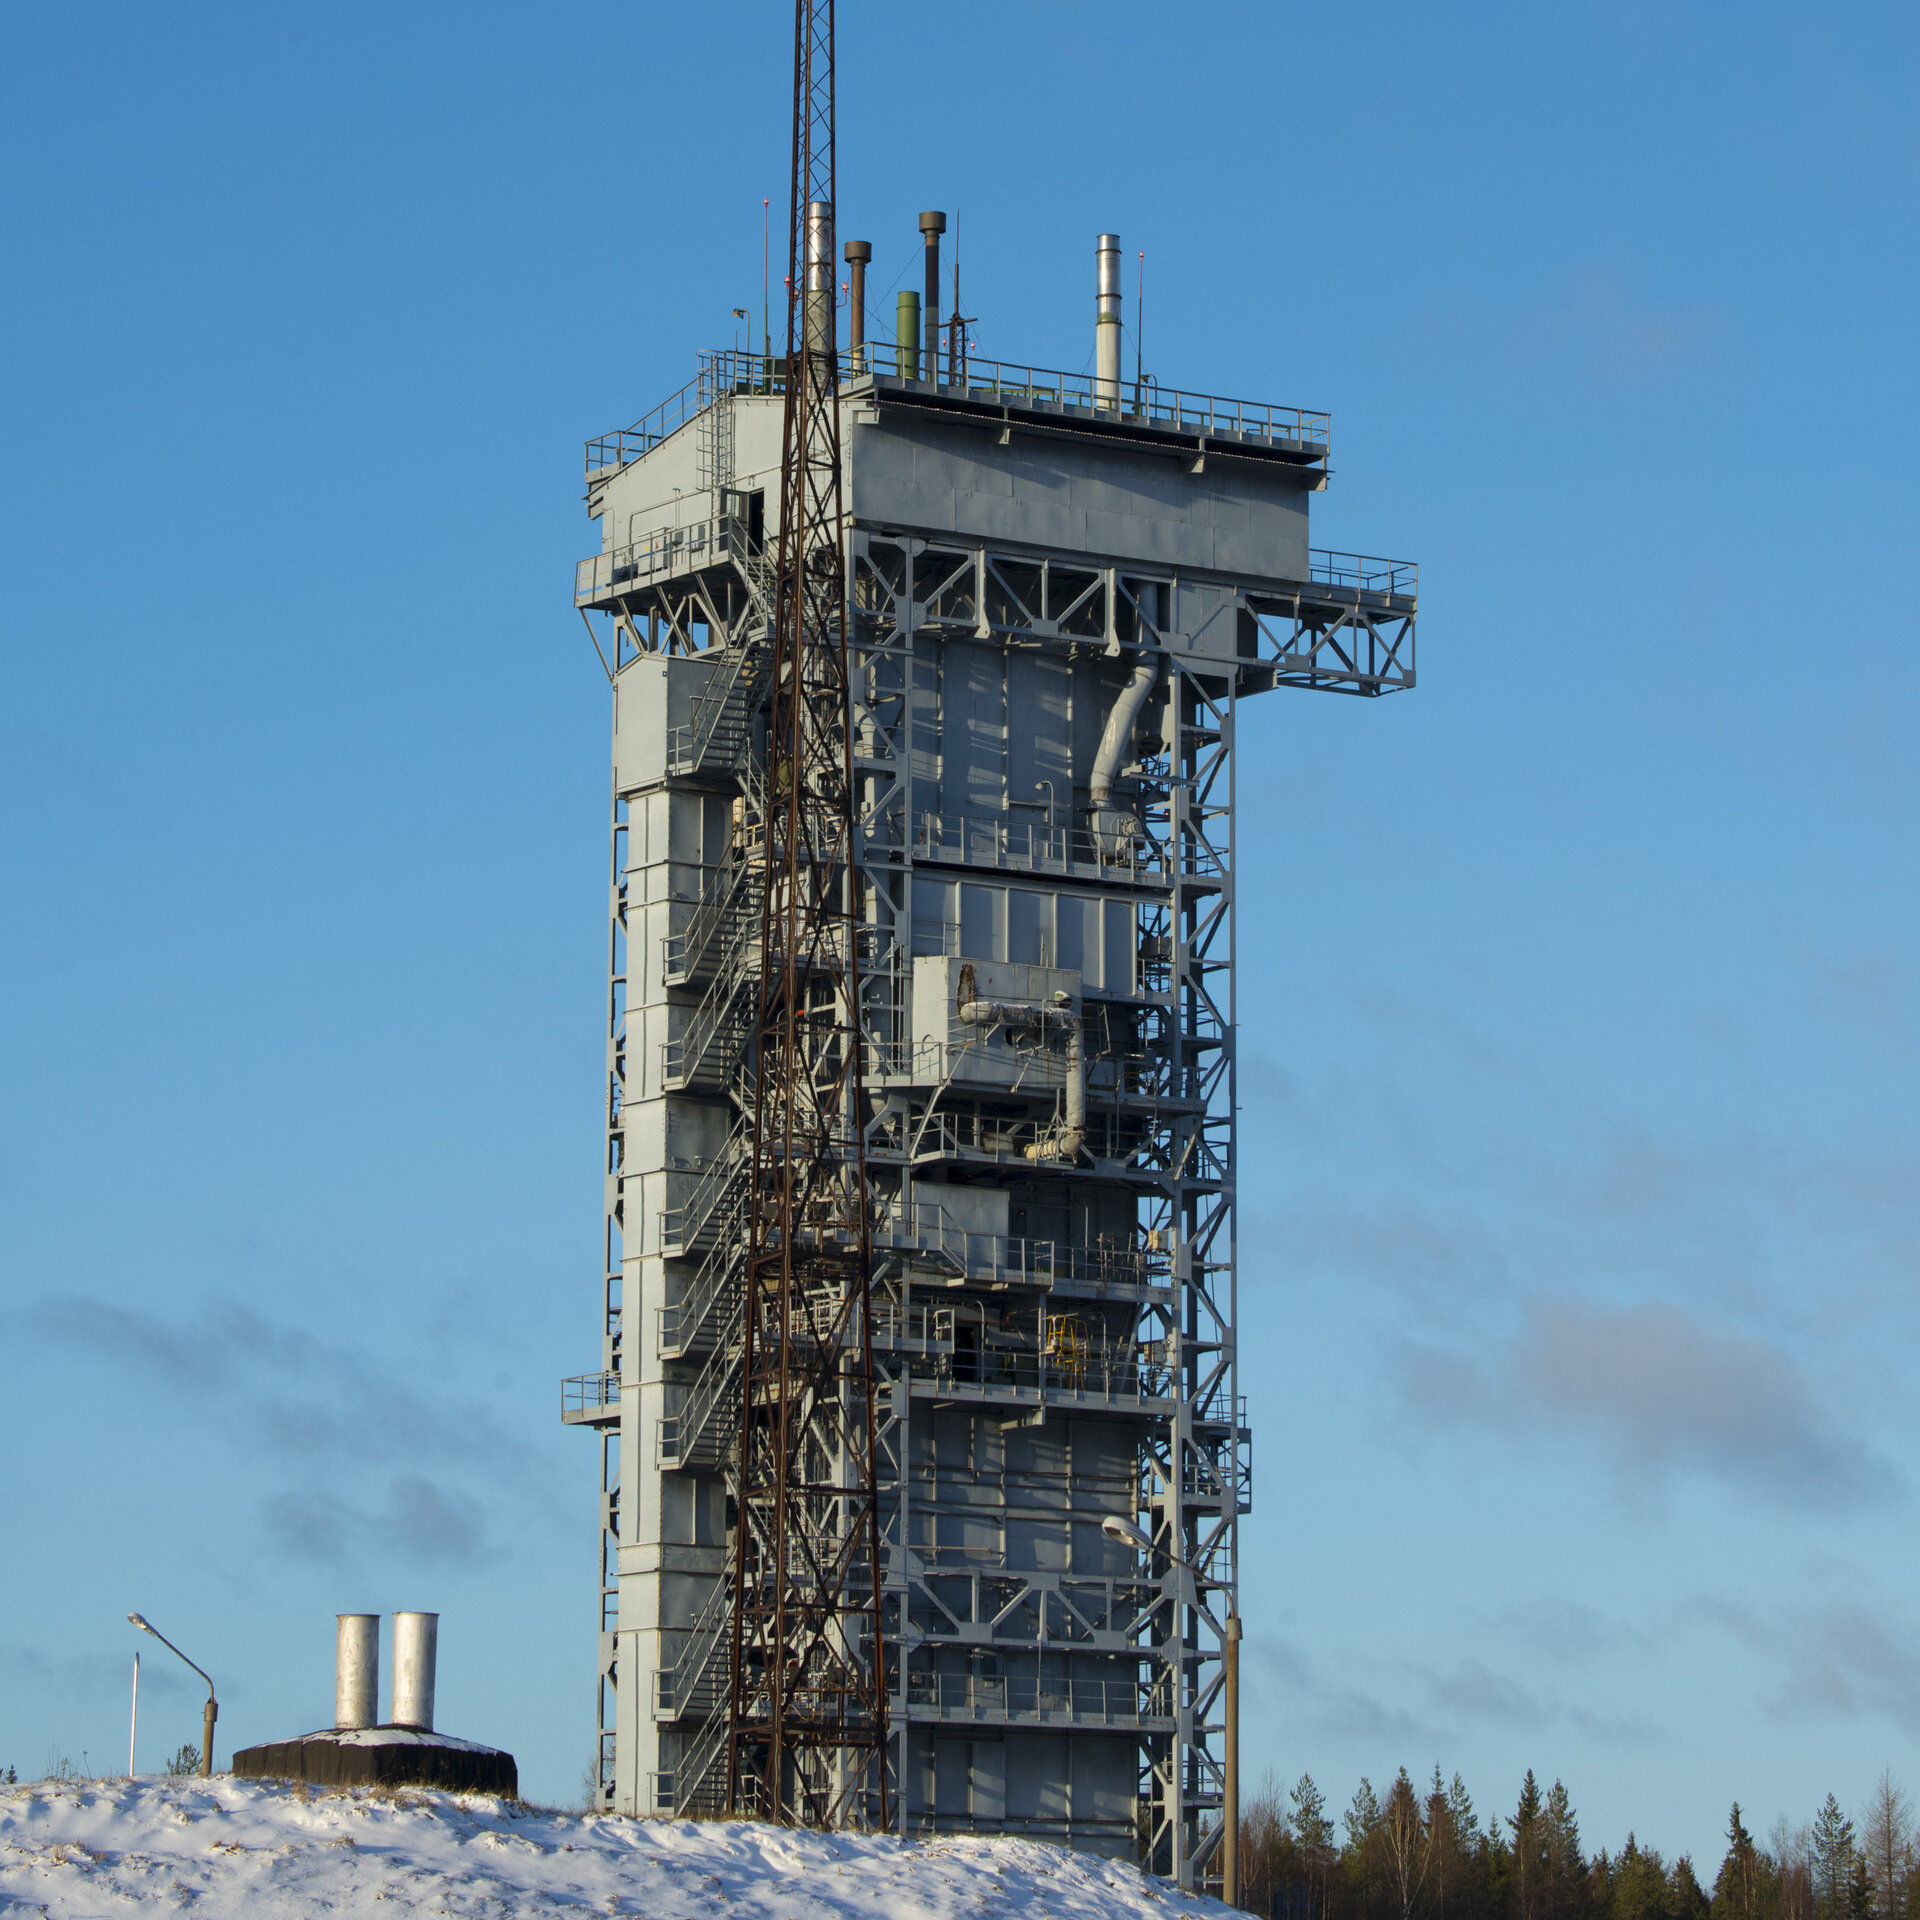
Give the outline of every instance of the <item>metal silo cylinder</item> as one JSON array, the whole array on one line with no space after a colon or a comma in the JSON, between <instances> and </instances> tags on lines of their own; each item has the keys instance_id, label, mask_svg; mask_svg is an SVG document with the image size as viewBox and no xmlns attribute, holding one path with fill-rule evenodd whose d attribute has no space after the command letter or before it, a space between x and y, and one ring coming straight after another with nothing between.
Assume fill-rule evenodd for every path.
<instances>
[{"instance_id":1,"label":"metal silo cylinder","mask_svg":"<svg viewBox=\"0 0 1920 1920\"><path fill-rule=\"evenodd\" d=\"M377 1724L379 1614L344 1613L337 1615L335 1728L342 1729L366 1728Z\"/></svg>"},{"instance_id":2,"label":"metal silo cylinder","mask_svg":"<svg viewBox=\"0 0 1920 1920\"><path fill-rule=\"evenodd\" d=\"M391 1720L393 1724L432 1731L435 1705L438 1613L407 1611L394 1614L394 1671Z\"/></svg>"}]
</instances>

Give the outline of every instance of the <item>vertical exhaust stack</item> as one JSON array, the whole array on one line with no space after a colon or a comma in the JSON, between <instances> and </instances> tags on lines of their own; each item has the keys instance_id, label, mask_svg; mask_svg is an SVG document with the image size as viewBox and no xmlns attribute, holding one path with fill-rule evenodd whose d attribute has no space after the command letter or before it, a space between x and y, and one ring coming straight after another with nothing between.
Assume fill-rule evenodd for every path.
<instances>
[{"instance_id":1,"label":"vertical exhaust stack","mask_svg":"<svg viewBox=\"0 0 1920 1920\"><path fill-rule=\"evenodd\" d=\"M377 1720L379 1614L344 1613L337 1615L335 1729L346 1730L374 1727Z\"/></svg>"},{"instance_id":2,"label":"vertical exhaust stack","mask_svg":"<svg viewBox=\"0 0 1920 1920\"><path fill-rule=\"evenodd\" d=\"M391 1718L392 1724L432 1732L434 1720L437 1654L437 1612L404 1611L394 1614L394 1671Z\"/></svg>"},{"instance_id":3,"label":"vertical exhaust stack","mask_svg":"<svg viewBox=\"0 0 1920 1920\"><path fill-rule=\"evenodd\" d=\"M940 236L946 229L946 215L939 211L923 211L918 218L925 245L925 288L923 310L925 379L937 387L939 381L940 277Z\"/></svg>"},{"instance_id":4,"label":"vertical exhaust stack","mask_svg":"<svg viewBox=\"0 0 1920 1920\"><path fill-rule=\"evenodd\" d=\"M896 297L896 371L899 378L915 382L919 377L920 327L920 295L910 290L902 290Z\"/></svg>"},{"instance_id":5,"label":"vertical exhaust stack","mask_svg":"<svg viewBox=\"0 0 1920 1920\"><path fill-rule=\"evenodd\" d=\"M831 203L810 200L807 209L804 269L804 347L809 354L832 351L834 330L835 276L833 263L834 211Z\"/></svg>"},{"instance_id":6,"label":"vertical exhaust stack","mask_svg":"<svg viewBox=\"0 0 1920 1920\"><path fill-rule=\"evenodd\" d=\"M845 244L844 255L849 267L849 343L851 372L857 376L867 371L864 304L866 267L872 256L872 245L864 241L850 241Z\"/></svg>"},{"instance_id":7,"label":"vertical exhaust stack","mask_svg":"<svg viewBox=\"0 0 1920 1920\"><path fill-rule=\"evenodd\" d=\"M1117 234L1101 234L1097 242L1097 303L1095 353L1095 406L1117 410L1120 403L1122 325L1121 269L1120 240Z\"/></svg>"}]
</instances>

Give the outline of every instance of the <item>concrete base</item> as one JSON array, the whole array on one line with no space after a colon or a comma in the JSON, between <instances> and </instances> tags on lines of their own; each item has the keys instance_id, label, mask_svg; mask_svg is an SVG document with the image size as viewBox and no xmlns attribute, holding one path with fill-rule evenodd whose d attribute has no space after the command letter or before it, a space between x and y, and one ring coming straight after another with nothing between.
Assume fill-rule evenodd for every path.
<instances>
[{"instance_id":1,"label":"concrete base","mask_svg":"<svg viewBox=\"0 0 1920 1920\"><path fill-rule=\"evenodd\" d=\"M293 1779L331 1787L371 1785L388 1787L413 1786L517 1797L517 1764L510 1753L443 1735L398 1725L373 1728L320 1730L292 1740L254 1746L233 1753L231 1770L236 1777Z\"/></svg>"}]
</instances>

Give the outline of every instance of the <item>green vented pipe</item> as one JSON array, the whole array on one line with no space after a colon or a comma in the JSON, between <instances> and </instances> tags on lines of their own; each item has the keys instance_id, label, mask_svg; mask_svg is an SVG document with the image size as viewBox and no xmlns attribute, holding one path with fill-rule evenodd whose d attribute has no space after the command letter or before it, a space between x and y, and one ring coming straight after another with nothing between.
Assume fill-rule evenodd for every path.
<instances>
[{"instance_id":1,"label":"green vented pipe","mask_svg":"<svg viewBox=\"0 0 1920 1920\"><path fill-rule=\"evenodd\" d=\"M920 349L921 297L916 291L900 291L896 297L896 347L899 377L909 380L919 380Z\"/></svg>"}]
</instances>

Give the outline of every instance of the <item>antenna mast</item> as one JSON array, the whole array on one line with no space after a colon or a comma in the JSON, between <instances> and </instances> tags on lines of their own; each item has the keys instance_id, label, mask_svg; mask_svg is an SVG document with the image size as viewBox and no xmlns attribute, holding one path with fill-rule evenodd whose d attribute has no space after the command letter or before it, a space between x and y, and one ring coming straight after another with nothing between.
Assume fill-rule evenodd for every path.
<instances>
[{"instance_id":1,"label":"antenna mast","mask_svg":"<svg viewBox=\"0 0 1920 1920\"><path fill-rule=\"evenodd\" d=\"M791 218L775 637L766 785L767 853L753 1122L753 1172L731 1630L728 1797L731 1810L816 1827L889 1825L875 1406L858 935L862 911L855 828L835 296L834 0L796 0Z\"/></svg>"}]
</instances>

